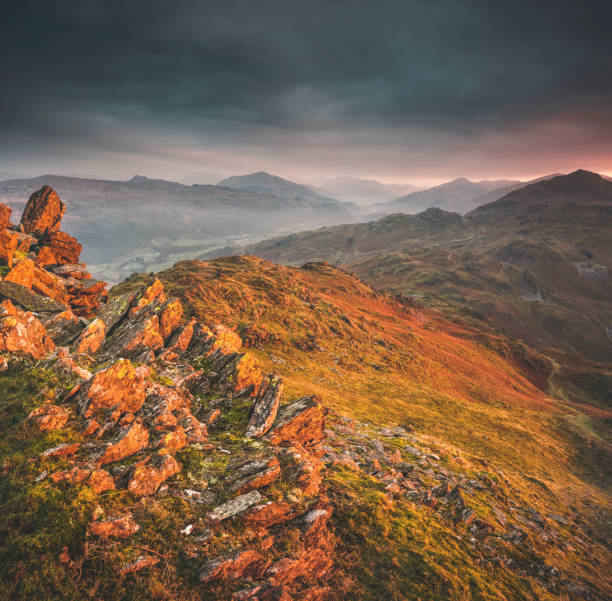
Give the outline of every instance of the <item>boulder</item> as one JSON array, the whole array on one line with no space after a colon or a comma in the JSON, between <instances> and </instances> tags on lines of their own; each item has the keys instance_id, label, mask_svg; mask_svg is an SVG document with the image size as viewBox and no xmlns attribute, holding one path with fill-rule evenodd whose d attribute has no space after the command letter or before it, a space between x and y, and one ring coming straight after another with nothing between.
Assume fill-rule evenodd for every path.
<instances>
[{"instance_id":1,"label":"boulder","mask_svg":"<svg viewBox=\"0 0 612 601\"><path fill-rule=\"evenodd\" d=\"M270 459L259 462L248 462L251 464L264 464L262 465L255 465L250 468L245 475L241 475L246 471L238 469L234 472L240 476L230 487L231 492L237 494L242 494L265 487L279 478L281 472L279 461L275 456Z\"/></svg>"},{"instance_id":2,"label":"boulder","mask_svg":"<svg viewBox=\"0 0 612 601\"><path fill-rule=\"evenodd\" d=\"M78 263L81 251L82 251L82 246L75 238L64 232L58 231L47 231L42 240L42 246L37 255L37 261L40 265L63 264L65 263L72 264Z\"/></svg>"},{"instance_id":3,"label":"boulder","mask_svg":"<svg viewBox=\"0 0 612 601\"><path fill-rule=\"evenodd\" d=\"M268 432L276 418L282 392L282 380L278 374L269 374L261 387L258 395L254 402L250 418L245 435L248 438L259 438Z\"/></svg>"},{"instance_id":4,"label":"boulder","mask_svg":"<svg viewBox=\"0 0 612 601\"><path fill-rule=\"evenodd\" d=\"M327 409L323 407L318 397L314 395L299 399L280 408L275 424L266 437L274 444L281 445L293 445L298 444L306 448L318 445L324 438L324 425Z\"/></svg>"},{"instance_id":5,"label":"boulder","mask_svg":"<svg viewBox=\"0 0 612 601\"><path fill-rule=\"evenodd\" d=\"M126 538L132 535L138 531L140 527L133 519L132 514L126 514L128 515L105 521L98 521L90 522L88 528L93 535L105 538L113 537L114 538Z\"/></svg>"},{"instance_id":6,"label":"boulder","mask_svg":"<svg viewBox=\"0 0 612 601\"><path fill-rule=\"evenodd\" d=\"M23 311L12 304L10 300L4 300L0 305L0 350L12 352L22 352L29 355L35 359L41 359L56 349L53 341L48 335L44 326L31 312Z\"/></svg>"},{"instance_id":7,"label":"boulder","mask_svg":"<svg viewBox=\"0 0 612 601\"><path fill-rule=\"evenodd\" d=\"M34 267L34 275L32 283L32 290L40 294L64 303L67 303L69 299L65 284L61 278L35 264Z\"/></svg>"},{"instance_id":8,"label":"boulder","mask_svg":"<svg viewBox=\"0 0 612 601\"><path fill-rule=\"evenodd\" d=\"M127 487L130 492L137 495L150 495L154 494L162 483L169 478L180 471L180 466L173 456L168 454L152 456L148 462L136 466L132 473Z\"/></svg>"},{"instance_id":9,"label":"boulder","mask_svg":"<svg viewBox=\"0 0 612 601\"><path fill-rule=\"evenodd\" d=\"M79 411L85 417L91 417L102 410L115 408L121 412L135 413L141 408L145 398L146 376L149 372L145 367L134 368L130 360L121 358L110 366L95 373L90 380L81 385L77 393Z\"/></svg>"},{"instance_id":10,"label":"boulder","mask_svg":"<svg viewBox=\"0 0 612 601\"><path fill-rule=\"evenodd\" d=\"M128 312L134 296L133 294L129 293L117 297L108 302L106 306L102 308L97 317L103 321L106 327L106 331L109 332L123 319Z\"/></svg>"},{"instance_id":11,"label":"boulder","mask_svg":"<svg viewBox=\"0 0 612 601\"><path fill-rule=\"evenodd\" d=\"M115 483L111 475L105 469L95 469L90 474L87 483L94 491L97 495L108 490L115 490Z\"/></svg>"},{"instance_id":12,"label":"boulder","mask_svg":"<svg viewBox=\"0 0 612 601\"><path fill-rule=\"evenodd\" d=\"M64 427L68 420L69 414L65 407L48 404L37 408L30 412L28 419L37 425L39 431L58 430Z\"/></svg>"},{"instance_id":13,"label":"boulder","mask_svg":"<svg viewBox=\"0 0 612 601\"><path fill-rule=\"evenodd\" d=\"M268 528L273 525L286 521L292 518L292 506L283 501L270 501L270 502L253 507L245 513L243 518L246 524L251 525L257 528Z\"/></svg>"},{"instance_id":14,"label":"boulder","mask_svg":"<svg viewBox=\"0 0 612 601\"><path fill-rule=\"evenodd\" d=\"M259 504L262 498L261 494L256 490L255 490L230 500L214 509L208 514L207 519L210 523L217 523L246 511L249 507Z\"/></svg>"},{"instance_id":15,"label":"boulder","mask_svg":"<svg viewBox=\"0 0 612 601\"><path fill-rule=\"evenodd\" d=\"M21 218L20 225L22 231L29 234L34 233L42 235L50 231L58 231L65 211L66 207L54 190L48 186L43 186L42 188L31 195L26 205Z\"/></svg>"},{"instance_id":16,"label":"boulder","mask_svg":"<svg viewBox=\"0 0 612 601\"><path fill-rule=\"evenodd\" d=\"M150 307L142 310L132 318L123 320L107 340L104 350L110 355L120 355L132 358L137 358L145 352L158 350L163 347L164 341L160 331L159 316Z\"/></svg>"}]
</instances>

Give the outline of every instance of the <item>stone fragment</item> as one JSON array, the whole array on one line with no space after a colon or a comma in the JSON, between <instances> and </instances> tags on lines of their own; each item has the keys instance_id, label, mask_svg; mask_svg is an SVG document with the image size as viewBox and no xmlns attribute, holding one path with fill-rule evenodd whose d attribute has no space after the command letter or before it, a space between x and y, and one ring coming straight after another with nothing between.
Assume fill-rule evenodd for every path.
<instances>
[{"instance_id":1,"label":"stone fragment","mask_svg":"<svg viewBox=\"0 0 612 601\"><path fill-rule=\"evenodd\" d=\"M109 463L118 461L126 457L133 455L147 447L149 442L149 433L140 419L137 419L122 430L115 440L107 444L103 452L98 459L99 465L104 465Z\"/></svg>"},{"instance_id":2,"label":"stone fragment","mask_svg":"<svg viewBox=\"0 0 612 601\"><path fill-rule=\"evenodd\" d=\"M256 551L252 549L244 549L236 552L228 557L215 559L205 564L200 571L199 578L201 582L208 583L214 580L235 580L244 578L250 576L255 576L264 564L264 558Z\"/></svg>"},{"instance_id":3,"label":"stone fragment","mask_svg":"<svg viewBox=\"0 0 612 601\"><path fill-rule=\"evenodd\" d=\"M125 564L121 567L119 571L121 575L124 575L142 570L143 569L151 567L159 563L160 559L152 555L146 554L148 555L141 555L131 562Z\"/></svg>"},{"instance_id":4,"label":"stone fragment","mask_svg":"<svg viewBox=\"0 0 612 601\"><path fill-rule=\"evenodd\" d=\"M110 473L103 469L95 469L90 473L87 484L93 489L96 494L99 494L108 490L115 490L115 483Z\"/></svg>"},{"instance_id":5,"label":"stone fragment","mask_svg":"<svg viewBox=\"0 0 612 601\"><path fill-rule=\"evenodd\" d=\"M243 512L250 507L259 503L262 498L261 494L256 490L251 492L241 495L215 508L208 514L207 518L210 523L216 523L237 515Z\"/></svg>"},{"instance_id":6,"label":"stone fragment","mask_svg":"<svg viewBox=\"0 0 612 601\"><path fill-rule=\"evenodd\" d=\"M253 507L244 514L244 522L255 527L267 528L278 523L286 521L292 517L292 508L290 504L283 501L271 501L267 503Z\"/></svg>"},{"instance_id":7,"label":"stone fragment","mask_svg":"<svg viewBox=\"0 0 612 601\"><path fill-rule=\"evenodd\" d=\"M49 335L58 346L65 346L72 342L81 332L84 326L81 320L69 309L55 313L45 313L39 318L45 327Z\"/></svg>"},{"instance_id":8,"label":"stone fragment","mask_svg":"<svg viewBox=\"0 0 612 601\"><path fill-rule=\"evenodd\" d=\"M65 407L54 405L43 405L30 412L28 419L35 423L40 431L58 430L64 427L68 421L69 413Z\"/></svg>"},{"instance_id":9,"label":"stone fragment","mask_svg":"<svg viewBox=\"0 0 612 601\"><path fill-rule=\"evenodd\" d=\"M232 484L230 488L231 492L237 494L243 494L266 486L277 480L280 475L280 464L275 456L270 459L259 462L250 462L245 466L250 469L244 470L239 468L234 471L239 475L239 479ZM246 471L246 475L242 476Z\"/></svg>"},{"instance_id":10,"label":"stone fragment","mask_svg":"<svg viewBox=\"0 0 612 601\"><path fill-rule=\"evenodd\" d=\"M97 318L93 320L81 334L77 342L75 351L76 353L95 354L101 347L105 339L106 329L104 322L101 319Z\"/></svg>"},{"instance_id":11,"label":"stone fragment","mask_svg":"<svg viewBox=\"0 0 612 601\"><path fill-rule=\"evenodd\" d=\"M50 448L46 450L42 453L42 458L64 457L71 456L75 455L79 450L81 445L80 443L64 443L54 447Z\"/></svg>"},{"instance_id":12,"label":"stone fragment","mask_svg":"<svg viewBox=\"0 0 612 601\"><path fill-rule=\"evenodd\" d=\"M128 311L133 299L134 295L130 293L111 299L106 306L102 308L97 317L102 320L106 327L106 331L109 332L124 318Z\"/></svg>"},{"instance_id":13,"label":"stone fragment","mask_svg":"<svg viewBox=\"0 0 612 601\"><path fill-rule=\"evenodd\" d=\"M127 515L106 521L98 521L90 522L88 527L90 532L95 535L103 538L107 538L111 537L116 538L126 538L132 535L138 531L140 527L133 519L132 515L128 514Z\"/></svg>"},{"instance_id":14,"label":"stone fragment","mask_svg":"<svg viewBox=\"0 0 612 601\"><path fill-rule=\"evenodd\" d=\"M259 438L268 432L276 418L282 392L282 380L278 374L268 375L261 387L258 395L254 402L252 411L245 435L248 438L254 437Z\"/></svg>"},{"instance_id":15,"label":"stone fragment","mask_svg":"<svg viewBox=\"0 0 612 601\"><path fill-rule=\"evenodd\" d=\"M180 466L173 456L168 454L152 456L150 460L145 464L136 466L133 471L128 486L128 490L132 493L138 495L150 495L154 494L162 483L169 478L180 471Z\"/></svg>"}]
</instances>

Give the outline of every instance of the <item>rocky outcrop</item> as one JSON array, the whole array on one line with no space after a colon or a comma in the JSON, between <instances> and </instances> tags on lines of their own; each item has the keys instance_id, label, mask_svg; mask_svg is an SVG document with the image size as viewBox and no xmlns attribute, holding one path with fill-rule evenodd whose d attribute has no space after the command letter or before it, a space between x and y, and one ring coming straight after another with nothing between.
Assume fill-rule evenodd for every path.
<instances>
[{"instance_id":1,"label":"rocky outcrop","mask_svg":"<svg viewBox=\"0 0 612 601\"><path fill-rule=\"evenodd\" d=\"M58 231L66 208L64 204L54 190L48 186L43 186L42 188L31 195L24 209L20 223L21 230L25 233L43 235L49 232Z\"/></svg>"}]
</instances>

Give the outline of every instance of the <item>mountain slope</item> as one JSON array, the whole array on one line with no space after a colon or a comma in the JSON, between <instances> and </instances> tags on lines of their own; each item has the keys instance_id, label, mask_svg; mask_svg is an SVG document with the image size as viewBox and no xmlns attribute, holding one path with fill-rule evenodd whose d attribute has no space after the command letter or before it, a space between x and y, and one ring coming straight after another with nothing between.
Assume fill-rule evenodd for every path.
<instances>
[{"instance_id":1,"label":"mountain slope","mask_svg":"<svg viewBox=\"0 0 612 601\"><path fill-rule=\"evenodd\" d=\"M241 190L261 194L267 194L283 198L294 198L298 197L309 198L313 198L319 196L315 191L308 187L264 172L258 172L241 176L234 176L224 179L217 184L218 186Z\"/></svg>"},{"instance_id":2,"label":"mountain slope","mask_svg":"<svg viewBox=\"0 0 612 601\"><path fill-rule=\"evenodd\" d=\"M465 216L432 209L415 216L393 215L372 223L333 227L270 240L248 247L247 251L266 258L292 264L315 260L328 260L354 271L373 285L399 293L418 296L462 319L475 320L491 329L504 332L541 349L552 347L602 361L612 361L610 333L612 302L609 274L612 269L612 184L596 174L580 171L526 186L497 201L478 208Z\"/></svg>"},{"instance_id":3,"label":"mountain slope","mask_svg":"<svg viewBox=\"0 0 612 601\"><path fill-rule=\"evenodd\" d=\"M155 269L170 265L181 258L191 257L211 249L223 247L233 241L254 240L281 232L293 231L297 224L317 227L323 224L351 221L351 214L344 204L332 199L323 199L313 193L308 196L294 195L275 196L268 193L258 193L215 186L187 186L177 183L138 177L126 182L75 178L47 175L31 179L0 182L0 200L20 212L28 196L43 185L49 185L56 189L69 208L65 224L66 231L82 240L85 245L85 257L95 275L116 280L135 271Z\"/></svg>"},{"instance_id":4,"label":"mountain slope","mask_svg":"<svg viewBox=\"0 0 612 601\"><path fill-rule=\"evenodd\" d=\"M90 289L84 265L75 264L80 245L59 230L65 207L53 191L45 188L31 199L19 228L10 222L11 212L0 206L0 258L4 280L0 289L0 562L1 601L107 599L318 601L393 599L412 601L523 601L552 601L569 595L601 601L608 598L610 443L606 442L608 410L549 397L543 390L559 379L554 362L521 344L449 321L439 313L382 295L353 276L327 264L308 264L297 270L252 257L182 262L159 274L133 275L76 318ZM65 297L65 287L79 288L81 294Z\"/></svg>"}]
</instances>

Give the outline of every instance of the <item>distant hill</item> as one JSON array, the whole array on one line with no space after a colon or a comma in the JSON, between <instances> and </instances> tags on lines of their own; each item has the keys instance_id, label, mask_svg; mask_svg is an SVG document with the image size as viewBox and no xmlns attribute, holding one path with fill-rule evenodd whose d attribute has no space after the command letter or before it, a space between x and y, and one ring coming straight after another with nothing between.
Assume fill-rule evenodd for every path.
<instances>
[{"instance_id":1,"label":"distant hill","mask_svg":"<svg viewBox=\"0 0 612 601\"><path fill-rule=\"evenodd\" d=\"M329 195L340 200L354 203L361 206L370 206L378 203L391 201L398 196L410 193L420 189L416 186L410 185L386 185L376 180L356 178L339 177L337 178L319 178L312 187L321 194Z\"/></svg>"},{"instance_id":2,"label":"distant hill","mask_svg":"<svg viewBox=\"0 0 612 601\"><path fill-rule=\"evenodd\" d=\"M612 182L590 172L577 171L571 174L529 184L463 216L439 209L430 209L413 216L397 214L369 223L329 227L265 241L247 248L246 252L287 264L325 260L355 272L372 285L398 293L417 296L457 317L483 323L489 328L511 334L540 349L552 346L599 360L612 361L612 288L609 275L612 270Z\"/></svg>"},{"instance_id":3,"label":"distant hill","mask_svg":"<svg viewBox=\"0 0 612 601\"><path fill-rule=\"evenodd\" d=\"M260 186L258 191L208 185L186 185L137 175L128 181L97 180L51 175L0 182L0 201L13 207L17 218L31 193L46 184L55 189L69 208L64 228L84 243L86 260L96 276L115 281L135 271L148 271L168 266L179 260L236 242L244 243L295 229L351 221L352 215L348 205L333 199L320 197L306 187L288 182L282 186Z\"/></svg>"},{"instance_id":4,"label":"distant hill","mask_svg":"<svg viewBox=\"0 0 612 601\"><path fill-rule=\"evenodd\" d=\"M258 172L240 176L234 176L221 180L217 185L222 187L251 192L258 194L271 195L282 198L314 198L321 197L315 191L308 187L270 174L265 172Z\"/></svg>"},{"instance_id":5,"label":"distant hill","mask_svg":"<svg viewBox=\"0 0 612 601\"><path fill-rule=\"evenodd\" d=\"M463 214L478 206L478 198L486 194L492 193L496 190L500 190L499 195L490 200L496 199L505 194L504 190L509 186L522 185L518 180L501 180L473 182L465 178L459 178L452 181L428 189L415 192L395 199L376 208L377 212L386 213L402 212L412 214L422 211L430 207L435 207Z\"/></svg>"}]
</instances>

